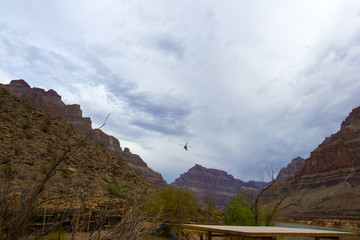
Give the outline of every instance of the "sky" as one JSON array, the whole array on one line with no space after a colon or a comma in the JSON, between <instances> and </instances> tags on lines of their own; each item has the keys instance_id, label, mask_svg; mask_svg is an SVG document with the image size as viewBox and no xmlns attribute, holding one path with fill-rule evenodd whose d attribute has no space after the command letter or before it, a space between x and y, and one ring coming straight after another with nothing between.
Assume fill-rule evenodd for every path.
<instances>
[{"instance_id":1,"label":"sky","mask_svg":"<svg viewBox=\"0 0 360 240\"><path fill-rule=\"evenodd\" d=\"M13 79L24 79L30 86L55 90L66 104L80 104L84 115L92 119L94 128L101 125L109 113L111 114L103 131L119 139L122 148L128 147L132 153L138 154L152 169L161 174L169 184L196 164L225 171L243 181L262 180L270 165L276 170L286 166L296 156L307 158L325 138L338 131L342 122L354 108L360 105L360 1L326 0L233 0L183 0L133 1L117 0L32 0L0 0L0 83L8 83ZM182 148L187 142L190 147L187 152Z\"/></svg>"}]
</instances>

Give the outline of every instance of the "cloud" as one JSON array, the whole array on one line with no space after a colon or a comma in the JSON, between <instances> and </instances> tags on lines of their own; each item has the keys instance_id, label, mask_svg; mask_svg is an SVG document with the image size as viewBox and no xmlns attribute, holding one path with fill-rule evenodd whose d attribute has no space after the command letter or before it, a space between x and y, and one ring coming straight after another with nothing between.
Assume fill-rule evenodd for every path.
<instances>
[{"instance_id":1,"label":"cloud","mask_svg":"<svg viewBox=\"0 0 360 240\"><path fill-rule=\"evenodd\" d=\"M160 36L154 40L154 43L155 47L166 54L174 55L178 60L180 60L184 57L185 51L185 50L183 46L180 41L172 37L168 36Z\"/></svg>"},{"instance_id":2,"label":"cloud","mask_svg":"<svg viewBox=\"0 0 360 240\"><path fill-rule=\"evenodd\" d=\"M81 105L85 116L91 116L95 125L101 124L108 113L112 114L104 131L116 137L144 159L150 167L166 176L166 180L170 182L197 163L206 167L224 170L243 180L257 179L267 160L285 166L293 158L299 156L306 157L326 137L338 130L341 122L353 108L360 104L359 44L360 40L358 12L360 5L355 1L325 3L308 1L285 4L279 0L266 4L230 1L226 4L214 2L184 1L174 7L172 2L162 1L152 4L135 1L128 2L108 1L101 3L95 1L85 2L67 1L55 4L46 3L47 12L39 11L42 1L35 4L20 4L13 0L0 9L0 58L0 75L23 78L32 86L56 90L67 104L77 103ZM187 153L182 147L187 141L192 147Z\"/></svg>"}]
</instances>

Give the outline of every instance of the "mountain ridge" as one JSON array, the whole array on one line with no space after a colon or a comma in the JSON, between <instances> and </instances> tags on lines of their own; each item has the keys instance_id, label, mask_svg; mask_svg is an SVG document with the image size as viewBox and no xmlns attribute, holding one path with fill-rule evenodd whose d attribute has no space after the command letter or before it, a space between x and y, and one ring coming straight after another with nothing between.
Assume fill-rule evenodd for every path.
<instances>
[{"instance_id":1,"label":"mountain ridge","mask_svg":"<svg viewBox=\"0 0 360 240\"><path fill-rule=\"evenodd\" d=\"M196 164L186 172L182 174L172 183L169 185L176 187L180 187L185 189L192 190L195 194L199 201L202 201L207 194L211 198L217 200L217 204L216 204L218 208L224 208L232 199L235 195L240 194L250 195L254 194L258 191L259 187L255 185L250 182L245 182L241 180L233 178L233 176L222 170L207 168L202 166L198 164Z\"/></svg>"},{"instance_id":2,"label":"mountain ridge","mask_svg":"<svg viewBox=\"0 0 360 240\"><path fill-rule=\"evenodd\" d=\"M75 104L67 105L61 101L61 97L55 90L51 89L47 91L43 89L34 87L32 89L29 84L23 79L13 80L8 84L0 84L0 87L8 90L13 95L18 97L25 98L34 104L41 107L55 116L59 117L72 124L77 129L85 134L93 131L91 117L82 117L82 111L79 104ZM162 188L167 186L167 184L160 174L151 169L147 165L138 155L134 155L129 151L125 154L121 147L118 139L105 133L100 128L92 134L92 140L93 140L102 144L113 154L126 159L129 166L133 168L134 171L144 176L156 187ZM132 159L136 159L136 163L131 163Z\"/></svg>"},{"instance_id":3,"label":"mountain ridge","mask_svg":"<svg viewBox=\"0 0 360 240\"><path fill-rule=\"evenodd\" d=\"M50 170L54 163L64 156L66 157L56 168L54 173L45 186L41 198L46 199L50 196L54 199L54 203L46 203L50 208L63 209L80 206L85 203L90 208L99 207L103 204L118 203L124 202L124 199L131 199L133 195L144 194L151 187L148 181L127 166L125 160L110 154L103 145L93 142L85 135L68 123L54 116L40 107L34 105L25 99L13 96L4 89L0 87L0 127L1 131L0 138L0 160L2 184L1 188L9 184L9 188L14 196L25 193L29 194L32 190L36 188ZM12 168L13 176L8 179L4 179L5 169L8 173ZM112 191L110 187L116 187L116 191ZM70 201L73 205L69 205Z\"/></svg>"}]
</instances>

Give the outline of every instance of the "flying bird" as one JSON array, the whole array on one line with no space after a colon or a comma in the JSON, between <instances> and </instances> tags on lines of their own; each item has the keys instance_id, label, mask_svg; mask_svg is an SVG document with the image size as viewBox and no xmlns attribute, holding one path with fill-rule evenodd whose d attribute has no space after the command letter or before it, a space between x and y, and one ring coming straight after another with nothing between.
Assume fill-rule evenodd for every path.
<instances>
[{"instance_id":1,"label":"flying bird","mask_svg":"<svg viewBox=\"0 0 360 240\"><path fill-rule=\"evenodd\" d=\"M188 151L188 147L192 147L188 145L188 144L187 142L184 146L184 150Z\"/></svg>"}]
</instances>

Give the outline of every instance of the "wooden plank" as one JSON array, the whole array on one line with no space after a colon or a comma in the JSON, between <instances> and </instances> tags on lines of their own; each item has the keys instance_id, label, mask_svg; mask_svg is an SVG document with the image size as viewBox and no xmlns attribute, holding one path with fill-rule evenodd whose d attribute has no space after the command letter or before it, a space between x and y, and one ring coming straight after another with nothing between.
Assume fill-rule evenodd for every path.
<instances>
[{"instance_id":1,"label":"wooden plank","mask_svg":"<svg viewBox=\"0 0 360 240\"><path fill-rule=\"evenodd\" d=\"M330 238L353 237L359 237L359 233L340 231L321 230L313 229L296 228L280 227L271 227L249 226L235 226L213 225L203 225L185 224L181 225L183 231L197 231L202 232L206 231L212 234L221 234L224 236L238 236L246 238L268 238L290 236L308 237L321 238Z\"/></svg>"}]
</instances>

